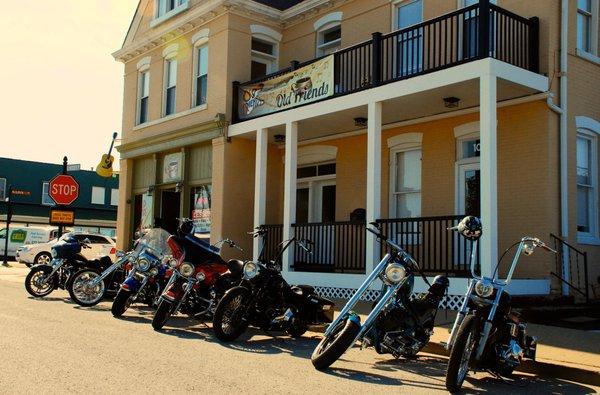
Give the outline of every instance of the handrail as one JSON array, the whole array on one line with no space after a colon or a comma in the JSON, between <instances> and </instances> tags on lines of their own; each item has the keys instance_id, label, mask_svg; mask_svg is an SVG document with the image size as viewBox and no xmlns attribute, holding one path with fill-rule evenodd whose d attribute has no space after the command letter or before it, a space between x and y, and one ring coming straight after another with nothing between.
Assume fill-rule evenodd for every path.
<instances>
[{"instance_id":1,"label":"handrail","mask_svg":"<svg viewBox=\"0 0 600 395\"><path fill-rule=\"evenodd\" d=\"M560 240L560 241L571 249L578 253L582 255L586 254L586 252L580 250L575 247L566 241L562 238L552 233L550 233L550 236L553 238Z\"/></svg>"}]
</instances>

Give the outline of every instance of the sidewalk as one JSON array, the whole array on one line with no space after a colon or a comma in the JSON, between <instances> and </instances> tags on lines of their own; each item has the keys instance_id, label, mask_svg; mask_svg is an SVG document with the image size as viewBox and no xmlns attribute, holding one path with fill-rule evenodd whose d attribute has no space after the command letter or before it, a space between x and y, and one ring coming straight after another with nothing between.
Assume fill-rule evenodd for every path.
<instances>
[{"instance_id":1,"label":"sidewalk","mask_svg":"<svg viewBox=\"0 0 600 395\"><path fill-rule=\"evenodd\" d=\"M528 324L528 333L538 338L536 361L525 360L522 365L517 368L518 371L543 376L549 376L596 386L600 386L600 333L596 332L533 324ZM440 310L436 318L436 325L429 344L425 346L422 352L448 357L448 352L444 347L456 315L456 311ZM361 317L363 323L370 309L371 303L360 302L355 309ZM346 301L335 300L337 313ZM319 331L318 327L312 330Z\"/></svg>"}]
</instances>

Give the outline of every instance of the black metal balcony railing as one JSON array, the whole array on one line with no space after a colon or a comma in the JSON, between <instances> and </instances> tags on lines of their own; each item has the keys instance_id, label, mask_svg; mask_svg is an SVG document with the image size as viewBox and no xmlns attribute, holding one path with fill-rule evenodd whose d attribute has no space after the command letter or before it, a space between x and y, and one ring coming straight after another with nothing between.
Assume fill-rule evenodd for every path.
<instances>
[{"instance_id":1,"label":"black metal balcony railing","mask_svg":"<svg viewBox=\"0 0 600 395\"><path fill-rule=\"evenodd\" d=\"M351 93L408 78L444 69L475 60L491 57L534 72L539 72L539 22L537 17L527 19L490 3L489 0L481 0L479 3L409 27L386 34L374 33L372 39L334 52L334 94L322 100ZM241 84L234 82L233 109L233 122L238 122L244 93L243 87L272 79L321 59L317 58L303 63L292 62L292 66L263 77ZM262 115L249 116L245 115L245 120Z\"/></svg>"}]
</instances>

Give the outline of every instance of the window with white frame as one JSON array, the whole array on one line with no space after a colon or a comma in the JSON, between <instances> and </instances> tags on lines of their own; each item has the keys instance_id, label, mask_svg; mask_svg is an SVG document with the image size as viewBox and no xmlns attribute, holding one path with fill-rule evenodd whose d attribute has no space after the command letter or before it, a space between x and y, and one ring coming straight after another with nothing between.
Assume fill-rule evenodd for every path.
<instances>
[{"instance_id":1,"label":"window with white frame","mask_svg":"<svg viewBox=\"0 0 600 395\"><path fill-rule=\"evenodd\" d=\"M158 19L163 18L167 18L177 13L183 9L187 8L188 4L188 0L155 0L155 18Z\"/></svg>"},{"instance_id":2,"label":"window with white frame","mask_svg":"<svg viewBox=\"0 0 600 395\"><path fill-rule=\"evenodd\" d=\"M257 37L252 37L251 48L251 79L253 79L261 77L276 71L277 69L277 44L266 39Z\"/></svg>"},{"instance_id":3,"label":"window with white frame","mask_svg":"<svg viewBox=\"0 0 600 395\"><path fill-rule=\"evenodd\" d=\"M341 24L343 13L341 12L332 12L318 19L313 25L316 32L316 56L324 56L333 53L341 47Z\"/></svg>"},{"instance_id":4,"label":"window with white frame","mask_svg":"<svg viewBox=\"0 0 600 395\"><path fill-rule=\"evenodd\" d=\"M577 191L577 229L579 238L590 239L599 237L598 236L597 182L597 136L593 133L585 129L578 129L576 149L576 169Z\"/></svg>"},{"instance_id":5,"label":"window with white frame","mask_svg":"<svg viewBox=\"0 0 600 395\"><path fill-rule=\"evenodd\" d=\"M6 179L4 178L0 178L0 201L4 201L6 198Z\"/></svg>"},{"instance_id":6,"label":"window with white frame","mask_svg":"<svg viewBox=\"0 0 600 395\"><path fill-rule=\"evenodd\" d=\"M202 45L195 48L195 54L196 58L195 62L194 83L193 90L194 88L194 106L206 104L207 100L208 67L208 45Z\"/></svg>"},{"instance_id":7,"label":"window with white frame","mask_svg":"<svg viewBox=\"0 0 600 395\"><path fill-rule=\"evenodd\" d=\"M42 205L52 206L55 204L53 200L49 195L49 182L43 182L42 185L42 197L41 201Z\"/></svg>"},{"instance_id":8,"label":"window with white frame","mask_svg":"<svg viewBox=\"0 0 600 395\"><path fill-rule=\"evenodd\" d=\"M111 205L114 206L118 206L119 196L119 191L120 190L112 188L114 189L111 189Z\"/></svg>"},{"instance_id":9,"label":"window with white frame","mask_svg":"<svg viewBox=\"0 0 600 395\"><path fill-rule=\"evenodd\" d=\"M393 148L390 151L391 158L390 185L391 194L390 213L394 218L412 218L421 216L421 163L422 151L420 146Z\"/></svg>"},{"instance_id":10,"label":"window with white frame","mask_svg":"<svg viewBox=\"0 0 600 395\"><path fill-rule=\"evenodd\" d=\"M597 52L595 46L597 43L597 20L598 4L597 0L577 0L577 48L585 52L594 54Z\"/></svg>"},{"instance_id":11,"label":"window with white frame","mask_svg":"<svg viewBox=\"0 0 600 395\"><path fill-rule=\"evenodd\" d=\"M413 29L406 31L398 36L398 49L397 49L399 68L396 72L399 76L417 72L422 69L423 57L423 28ZM407 0L396 3L394 15L395 26L394 29L405 29L423 21L423 0Z\"/></svg>"},{"instance_id":12,"label":"window with white frame","mask_svg":"<svg viewBox=\"0 0 600 395\"><path fill-rule=\"evenodd\" d=\"M142 124L148 122L148 112L149 90L149 81L150 75L148 70L139 73L138 88L138 124Z\"/></svg>"},{"instance_id":13,"label":"window with white frame","mask_svg":"<svg viewBox=\"0 0 600 395\"><path fill-rule=\"evenodd\" d=\"M176 104L176 93L177 71L177 60L173 57L165 60L164 90L164 115L167 116L172 114L175 112Z\"/></svg>"},{"instance_id":14,"label":"window with white frame","mask_svg":"<svg viewBox=\"0 0 600 395\"><path fill-rule=\"evenodd\" d=\"M92 188L91 203L94 204L101 204L101 205L105 204L105 189L106 188L102 187L93 186Z\"/></svg>"}]
</instances>

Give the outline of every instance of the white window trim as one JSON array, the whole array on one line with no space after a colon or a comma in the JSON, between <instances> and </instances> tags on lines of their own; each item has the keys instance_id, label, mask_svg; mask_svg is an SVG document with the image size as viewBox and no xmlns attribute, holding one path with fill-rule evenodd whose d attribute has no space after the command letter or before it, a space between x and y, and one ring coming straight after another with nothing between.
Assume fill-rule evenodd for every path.
<instances>
[{"instance_id":1,"label":"white window trim","mask_svg":"<svg viewBox=\"0 0 600 395\"><path fill-rule=\"evenodd\" d=\"M45 206L53 206L55 205L52 198L49 195L49 181L44 181L43 180L42 185L41 204ZM49 203L44 202L44 186L47 185L47 194L49 198Z\"/></svg>"},{"instance_id":2,"label":"white window trim","mask_svg":"<svg viewBox=\"0 0 600 395\"><path fill-rule=\"evenodd\" d=\"M392 7L391 8L391 30L394 31L398 30L397 12L398 8L418 1L423 1L421 0L391 0ZM422 3L421 12L421 21L423 21L424 5Z\"/></svg>"},{"instance_id":3,"label":"white window trim","mask_svg":"<svg viewBox=\"0 0 600 395\"><path fill-rule=\"evenodd\" d=\"M591 51L586 51L583 49L577 47L577 31L576 32L576 41L575 46L577 55L581 57L591 61L595 63L600 63L600 58L598 58L598 34L599 24L598 15L600 11L599 4L599 0L591 0L591 19L590 32L591 36L590 45ZM576 20L575 25L577 30L577 17L579 13L579 9L576 4Z\"/></svg>"},{"instance_id":4,"label":"white window trim","mask_svg":"<svg viewBox=\"0 0 600 395\"><path fill-rule=\"evenodd\" d=\"M396 154L400 152L406 152L420 149L422 154L422 133L414 132L412 133L405 133L388 138L387 143L389 150L389 183L388 192L389 200L388 204L389 208L389 218L397 218L395 199L396 193L396 174L397 168L396 159ZM418 192L421 194L422 188L422 179L421 181L421 188ZM416 193L417 191L412 191L409 193ZM421 171L422 169L422 158L421 160Z\"/></svg>"},{"instance_id":5,"label":"white window trim","mask_svg":"<svg viewBox=\"0 0 600 395\"><path fill-rule=\"evenodd\" d=\"M343 16L343 12L332 12L322 17L316 21L313 25L316 32L316 57L323 55L323 51L329 48L336 46L341 46L341 38L331 41L327 43L321 43L321 37L323 33L335 27L340 26L341 30L341 24Z\"/></svg>"},{"instance_id":6,"label":"white window trim","mask_svg":"<svg viewBox=\"0 0 600 395\"><path fill-rule=\"evenodd\" d=\"M97 186L92 186L91 197L91 204L101 205L105 205L106 201L106 188ZM95 190L99 190L101 189L103 193L102 196L102 203L100 203L96 201L94 201L94 192Z\"/></svg>"},{"instance_id":7,"label":"white window trim","mask_svg":"<svg viewBox=\"0 0 600 395\"><path fill-rule=\"evenodd\" d=\"M177 52L172 52L164 57L163 64L163 78L162 101L162 118L168 117L177 113L176 110L177 100L175 100L175 107L170 115L166 113L167 107L167 88L169 88L168 83L169 72L168 69L168 64L171 60L177 62L176 67L175 91L177 96L177 81L179 64L176 57Z\"/></svg>"},{"instance_id":8,"label":"white window trim","mask_svg":"<svg viewBox=\"0 0 600 395\"><path fill-rule=\"evenodd\" d=\"M191 107L193 108L201 106L206 106L206 103L199 105L196 101L196 95L197 85L196 83L198 63L199 61L198 51L200 47L206 46L209 52L208 55L209 63L210 61L210 48L208 48L209 39L208 38L209 33L209 29L202 29L193 36L191 40L193 48L193 57L192 80L192 88ZM207 76L209 74L207 70ZM207 100L208 103L208 97Z\"/></svg>"},{"instance_id":9,"label":"white window trim","mask_svg":"<svg viewBox=\"0 0 600 395\"><path fill-rule=\"evenodd\" d=\"M590 139L592 142L591 176L593 193L592 197L593 205L593 211L590 215L591 223L591 232L577 232L577 240L579 244L596 245L600 245L600 236L599 232L600 228L599 220L598 197L598 137L600 134L600 122L585 116L576 116L575 120L577 131L577 137L581 136Z\"/></svg>"},{"instance_id":10,"label":"white window trim","mask_svg":"<svg viewBox=\"0 0 600 395\"><path fill-rule=\"evenodd\" d=\"M273 55L257 51L251 49L251 60L265 64L267 67L267 74L273 73L279 69L279 45L281 41L282 34L268 27L260 25L250 25L251 37L263 41L267 42L273 45Z\"/></svg>"},{"instance_id":11,"label":"white window trim","mask_svg":"<svg viewBox=\"0 0 600 395\"><path fill-rule=\"evenodd\" d=\"M141 69L138 73L138 86L137 90L136 111L136 120L135 125L143 125L149 122L147 114L145 123L140 123L141 107L141 102L144 97L142 95L143 91L142 76L146 74L148 81L148 87L150 87L150 76L149 67ZM150 93L148 90L148 95L147 97L149 102ZM148 114L149 112L149 108L147 108Z\"/></svg>"},{"instance_id":12,"label":"white window trim","mask_svg":"<svg viewBox=\"0 0 600 395\"><path fill-rule=\"evenodd\" d=\"M154 27L160 24L174 16L184 11L189 8L189 0L184 0L181 5L177 6L173 9L159 17L158 15L159 13L158 6L159 8L159 0L154 0L154 19L150 23L150 27Z\"/></svg>"},{"instance_id":13,"label":"white window trim","mask_svg":"<svg viewBox=\"0 0 600 395\"><path fill-rule=\"evenodd\" d=\"M316 145L312 146L309 146L298 149L297 158L297 166L300 167L313 164L335 163L337 155L338 148L336 146L320 145Z\"/></svg>"},{"instance_id":14,"label":"white window trim","mask_svg":"<svg viewBox=\"0 0 600 395\"><path fill-rule=\"evenodd\" d=\"M119 198L119 190L114 188L111 188L111 196L110 205L113 206L118 206ZM113 200L115 193L116 195L116 201L114 198Z\"/></svg>"}]
</instances>

